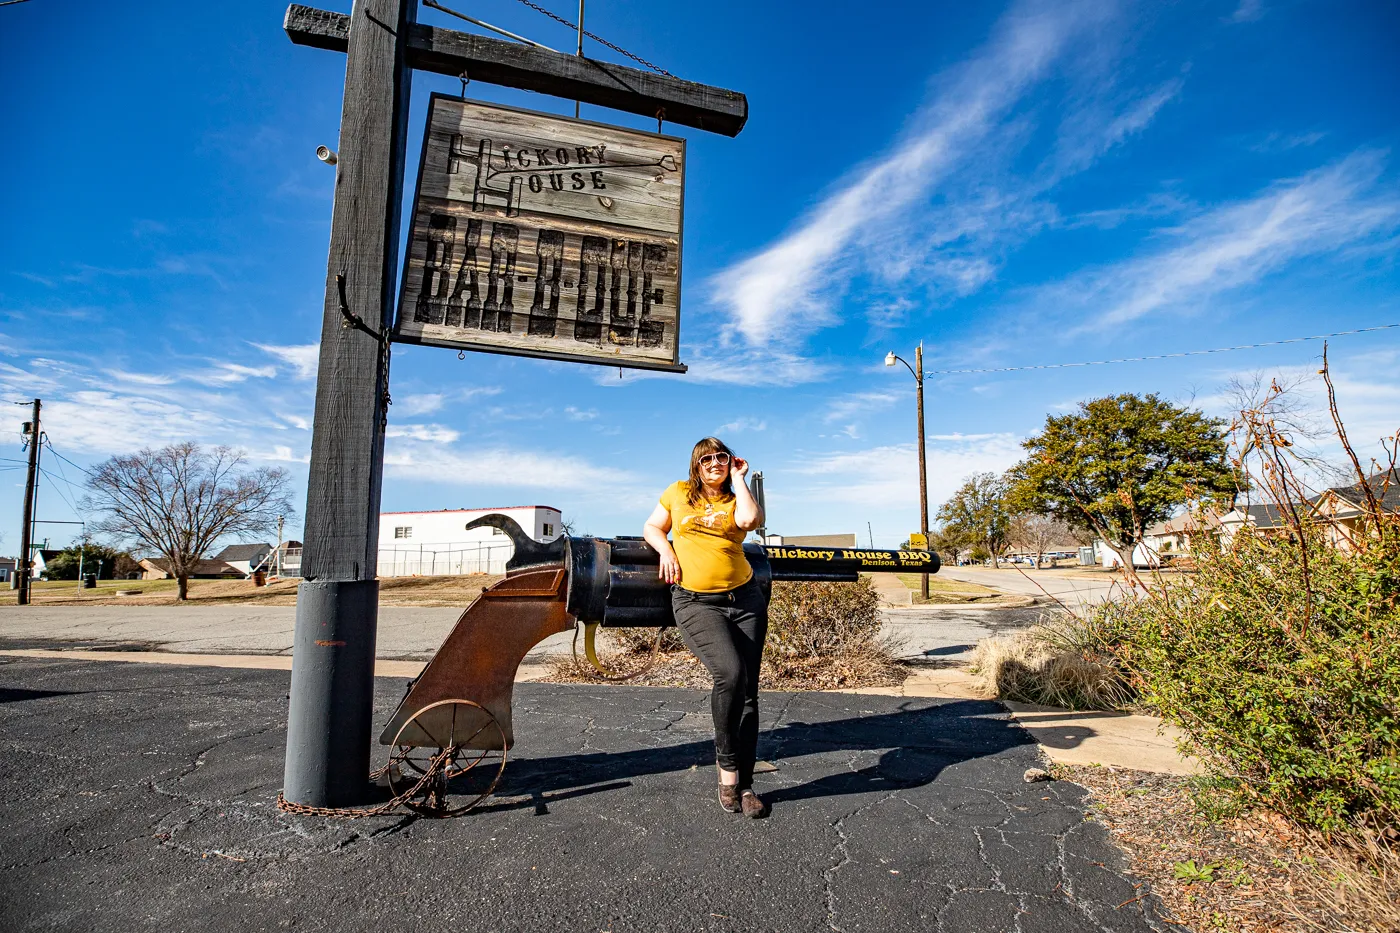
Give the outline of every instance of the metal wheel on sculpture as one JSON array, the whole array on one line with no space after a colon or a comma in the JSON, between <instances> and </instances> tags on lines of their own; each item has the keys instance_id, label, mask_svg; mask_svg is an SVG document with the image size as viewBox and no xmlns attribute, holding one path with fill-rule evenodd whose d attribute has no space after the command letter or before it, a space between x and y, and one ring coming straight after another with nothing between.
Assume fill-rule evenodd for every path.
<instances>
[{"instance_id":1,"label":"metal wheel on sculpture","mask_svg":"<svg viewBox=\"0 0 1400 933\"><path fill-rule=\"evenodd\" d=\"M495 717L482 705L469 700L448 699L431 704L408 718L396 735L387 774L391 790L395 797L407 794L417 785L418 791L405 798L403 805L422 815L442 818L459 816L471 810L494 791L504 770L507 756L504 732Z\"/></svg>"}]
</instances>

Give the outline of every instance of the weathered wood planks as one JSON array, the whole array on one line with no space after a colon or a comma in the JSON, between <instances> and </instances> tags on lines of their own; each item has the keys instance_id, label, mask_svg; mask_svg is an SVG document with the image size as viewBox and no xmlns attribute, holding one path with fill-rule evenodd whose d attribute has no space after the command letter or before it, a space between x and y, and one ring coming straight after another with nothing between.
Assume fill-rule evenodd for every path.
<instances>
[{"instance_id":1,"label":"weathered wood planks","mask_svg":"<svg viewBox=\"0 0 1400 933\"><path fill-rule=\"evenodd\" d=\"M335 275L344 275L349 308L382 335L391 324L394 304L411 73L405 62L406 49L396 36L412 21L416 0L356 0L354 50L347 61L317 383L305 529L303 576L310 581L374 580L376 572L378 518L381 486L384 408L388 382L388 355L371 335L343 327Z\"/></svg>"},{"instance_id":2,"label":"weathered wood planks","mask_svg":"<svg viewBox=\"0 0 1400 933\"><path fill-rule=\"evenodd\" d=\"M443 28L414 24L409 27L407 49L410 67L456 77L465 72L474 80L553 95L654 118L663 110L665 121L734 137L741 131L748 117L747 98L741 93L628 67ZM283 26L293 43L334 51L346 51L350 29L347 15L292 3L287 10Z\"/></svg>"},{"instance_id":3,"label":"weathered wood planks","mask_svg":"<svg viewBox=\"0 0 1400 933\"><path fill-rule=\"evenodd\" d=\"M686 151L683 139L439 95L431 99L395 337L398 341L620 366L685 371L678 361L681 238Z\"/></svg>"}]
</instances>

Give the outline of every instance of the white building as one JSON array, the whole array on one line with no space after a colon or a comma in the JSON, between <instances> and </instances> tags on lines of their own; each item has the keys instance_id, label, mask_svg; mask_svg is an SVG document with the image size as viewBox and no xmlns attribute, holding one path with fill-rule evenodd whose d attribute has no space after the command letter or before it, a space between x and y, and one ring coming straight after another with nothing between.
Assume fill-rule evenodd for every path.
<instances>
[{"instance_id":1,"label":"white building","mask_svg":"<svg viewBox=\"0 0 1400 933\"><path fill-rule=\"evenodd\" d=\"M379 577L483 573L504 574L505 565L513 550L510 540L501 530L491 527L467 529L469 522L489 514L502 514L514 520L529 536L543 543L553 541L563 533L561 511L550 506L531 505L486 509L457 509L421 512L389 512L380 514L378 552L378 573Z\"/></svg>"}]
</instances>

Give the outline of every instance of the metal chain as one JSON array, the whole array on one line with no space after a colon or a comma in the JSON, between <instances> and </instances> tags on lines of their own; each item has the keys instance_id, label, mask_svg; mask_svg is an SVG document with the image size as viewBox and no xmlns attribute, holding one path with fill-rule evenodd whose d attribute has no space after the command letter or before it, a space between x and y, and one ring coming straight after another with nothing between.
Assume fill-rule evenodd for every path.
<instances>
[{"instance_id":1,"label":"metal chain","mask_svg":"<svg viewBox=\"0 0 1400 933\"><path fill-rule=\"evenodd\" d=\"M584 29L584 35L656 72L668 77L675 77L671 73L652 63ZM569 28L577 31L577 25L560 16L529 0L518 0L523 4Z\"/></svg>"},{"instance_id":2,"label":"metal chain","mask_svg":"<svg viewBox=\"0 0 1400 933\"><path fill-rule=\"evenodd\" d=\"M456 746L448 746L433 757L424 773L411 789L373 808L347 808L325 807L296 803L285 799L282 792L278 792L276 804L280 810L301 815L309 815L334 818L364 818L388 813L414 797L443 769L446 763L457 751ZM368 780L373 781L386 774L393 763L392 757L390 762L371 774Z\"/></svg>"}]
</instances>

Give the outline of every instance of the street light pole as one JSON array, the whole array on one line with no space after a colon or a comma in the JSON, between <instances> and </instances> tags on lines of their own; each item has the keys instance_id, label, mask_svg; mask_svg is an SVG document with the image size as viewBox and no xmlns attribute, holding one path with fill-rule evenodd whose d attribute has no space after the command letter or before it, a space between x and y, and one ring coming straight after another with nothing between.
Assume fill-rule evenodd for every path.
<instances>
[{"instance_id":1,"label":"street light pole","mask_svg":"<svg viewBox=\"0 0 1400 933\"><path fill-rule=\"evenodd\" d=\"M919 485L920 495L920 532L927 541L929 531L924 418L924 392L923 351L922 342L915 349L916 366L911 365L891 351L885 358L885 366L894 366L896 362L903 363L916 380ZM926 602L929 598L929 574L924 572L921 576L921 596Z\"/></svg>"},{"instance_id":2,"label":"street light pole","mask_svg":"<svg viewBox=\"0 0 1400 933\"><path fill-rule=\"evenodd\" d=\"M916 349L917 422L918 440L918 466L919 474L921 531L927 543L929 531L927 482L925 445L923 351L921 342ZM929 574L925 571L921 576L921 596L926 603L930 596Z\"/></svg>"}]
</instances>

